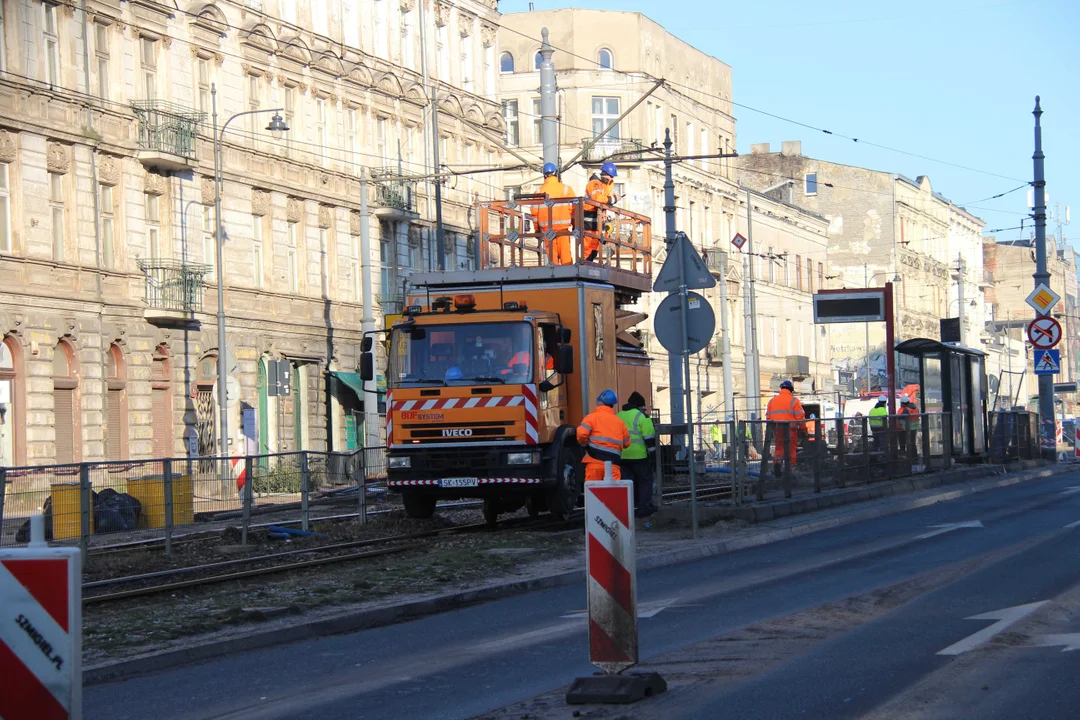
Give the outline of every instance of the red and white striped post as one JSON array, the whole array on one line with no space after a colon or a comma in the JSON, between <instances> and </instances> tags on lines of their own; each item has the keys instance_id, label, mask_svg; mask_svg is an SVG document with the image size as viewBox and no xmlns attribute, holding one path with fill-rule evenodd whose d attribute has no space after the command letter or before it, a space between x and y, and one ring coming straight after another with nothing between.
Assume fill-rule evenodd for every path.
<instances>
[{"instance_id":1,"label":"red and white striped post","mask_svg":"<svg viewBox=\"0 0 1080 720\"><path fill-rule=\"evenodd\" d=\"M71 547L49 548L44 540L43 517L34 515L31 519L31 542L27 548L0 550L0 718L7 720L78 720L82 717L81 700L81 566L80 549Z\"/></svg>"},{"instance_id":2,"label":"red and white striped post","mask_svg":"<svg viewBox=\"0 0 1080 720\"><path fill-rule=\"evenodd\" d=\"M585 507L587 542L587 567L590 662L611 675L638 664L636 597L636 571L633 492L633 482L611 480L610 463L606 463L605 481L585 483Z\"/></svg>"}]
</instances>

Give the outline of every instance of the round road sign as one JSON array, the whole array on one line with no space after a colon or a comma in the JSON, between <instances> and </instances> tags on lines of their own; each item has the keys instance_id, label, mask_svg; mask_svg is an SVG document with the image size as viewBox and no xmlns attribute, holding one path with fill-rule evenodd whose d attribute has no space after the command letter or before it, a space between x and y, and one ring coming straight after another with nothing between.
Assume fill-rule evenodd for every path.
<instances>
[{"instance_id":1,"label":"round road sign","mask_svg":"<svg viewBox=\"0 0 1080 720\"><path fill-rule=\"evenodd\" d=\"M685 334L688 353L693 354L699 352L711 341L715 327L715 316L712 308L703 296L694 292L687 292L687 322L688 330ZM665 298L657 308L654 324L655 337L665 349L672 353L682 354L683 328L681 306L682 298L678 293Z\"/></svg>"},{"instance_id":2,"label":"round road sign","mask_svg":"<svg viewBox=\"0 0 1080 720\"><path fill-rule=\"evenodd\" d=\"M1034 319L1029 325L1027 331L1028 338L1034 348L1042 350L1052 349L1060 342L1062 335L1062 329L1060 323L1052 317L1045 316Z\"/></svg>"}]
</instances>

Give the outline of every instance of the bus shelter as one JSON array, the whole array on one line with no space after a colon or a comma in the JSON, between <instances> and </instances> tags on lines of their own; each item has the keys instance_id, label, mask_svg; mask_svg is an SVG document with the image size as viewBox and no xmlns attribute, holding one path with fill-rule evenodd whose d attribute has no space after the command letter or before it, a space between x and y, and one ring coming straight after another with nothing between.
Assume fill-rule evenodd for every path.
<instances>
[{"instance_id":1,"label":"bus shelter","mask_svg":"<svg viewBox=\"0 0 1080 720\"><path fill-rule=\"evenodd\" d=\"M895 345L896 353L914 358L918 364L919 388L918 405L920 412L932 414L939 413L949 418L949 444L939 435L932 440L931 455L939 455L945 452L945 447L950 444L953 460L961 462L983 461L987 452L986 406L987 398L987 382L985 372L986 353L980 350L926 338L913 338Z\"/></svg>"}]
</instances>

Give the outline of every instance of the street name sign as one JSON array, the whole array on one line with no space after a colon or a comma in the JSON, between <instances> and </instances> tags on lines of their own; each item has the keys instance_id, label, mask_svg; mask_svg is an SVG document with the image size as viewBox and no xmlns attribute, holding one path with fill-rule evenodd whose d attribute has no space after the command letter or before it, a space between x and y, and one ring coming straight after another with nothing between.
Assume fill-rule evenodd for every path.
<instances>
[{"instance_id":1,"label":"street name sign","mask_svg":"<svg viewBox=\"0 0 1080 720\"><path fill-rule=\"evenodd\" d=\"M1056 347L1062 338L1062 329L1060 323L1052 317L1044 316L1035 319L1028 325L1027 332L1028 338L1034 348L1046 350Z\"/></svg>"},{"instance_id":2,"label":"street name sign","mask_svg":"<svg viewBox=\"0 0 1080 720\"><path fill-rule=\"evenodd\" d=\"M1055 292L1045 283L1041 283L1026 297L1026 303L1041 315L1047 315L1052 309L1060 300L1060 296Z\"/></svg>"}]
</instances>

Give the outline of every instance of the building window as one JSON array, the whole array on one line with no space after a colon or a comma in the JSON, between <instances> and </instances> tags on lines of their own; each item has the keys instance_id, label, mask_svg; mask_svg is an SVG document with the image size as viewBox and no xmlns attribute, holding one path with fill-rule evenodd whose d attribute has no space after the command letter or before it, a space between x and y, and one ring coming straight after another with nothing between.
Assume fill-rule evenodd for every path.
<instances>
[{"instance_id":1,"label":"building window","mask_svg":"<svg viewBox=\"0 0 1080 720\"><path fill-rule=\"evenodd\" d=\"M532 103L533 125L534 143L538 145L542 144L542 107L540 98L533 98Z\"/></svg>"},{"instance_id":2,"label":"building window","mask_svg":"<svg viewBox=\"0 0 1080 720\"><path fill-rule=\"evenodd\" d=\"M473 51L474 38L470 36L461 38L461 53L460 57L461 71L461 87L467 92L473 92L474 88L475 64L474 62Z\"/></svg>"},{"instance_id":3,"label":"building window","mask_svg":"<svg viewBox=\"0 0 1080 720\"><path fill-rule=\"evenodd\" d=\"M12 252L10 213L10 190L9 163L0 163L0 252L8 253Z\"/></svg>"},{"instance_id":4,"label":"building window","mask_svg":"<svg viewBox=\"0 0 1080 720\"><path fill-rule=\"evenodd\" d=\"M328 7L329 3L323 2L312 2L310 5L314 32L325 37L329 35L329 26Z\"/></svg>"},{"instance_id":5,"label":"building window","mask_svg":"<svg viewBox=\"0 0 1080 720\"><path fill-rule=\"evenodd\" d=\"M160 239L160 196L144 192L144 213L147 236L147 254L150 259L155 260L162 257L162 249Z\"/></svg>"},{"instance_id":6,"label":"building window","mask_svg":"<svg viewBox=\"0 0 1080 720\"><path fill-rule=\"evenodd\" d=\"M50 85L60 85L60 56L58 30L57 5L50 3L42 4L43 12L43 35L45 54L45 75L43 79Z\"/></svg>"},{"instance_id":7,"label":"building window","mask_svg":"<svg viewBox=\"0 0 1080 720\"><path fill-rule=\"evenodd\" d=\"M605 48L598 51L598 68L604 70L611 70L613 66L612 61L612 52Z\"/></svg>"},{"instance_id":8,"label":"building window","mask_svg":"<svg viewBox=\"0 0 1080 720\"><path fill-rule=\"evenodd\" d=\"M825 289L824 267L822 262L817 263L818 275L818 287L819 291Z\"/></svg>"},{"instance_id":9,"label":"building window","mask_svg":"<svg viewBox=\"0 0 1080 720\"><path fill-rule=\"evenodd\" d=\"M329 268L329 232L327 228L319 228L320 266L322 297L326 300L329 296L330 287Z\"/></svg>"},{"instance_id":10,"label":"building window","mask_svg":"<svg viewBox=\"0 0 1080 720\"><path fill-rule=\"evenodd\" d=\"M439 79L447 83L451 83L449 57L449 30L448 25L442 25L437 28L436 37L436 49L437 71Z\"/></svg>"},{"instance_id":11,"label":"building window","mask_svg":"<svg viewBox=\"0 0 1080 720\"><path fill-rule=\"evenodd\" d=\"M358 124L358 115L355 109L351 108L347 110L346 118L347 148L348 155L347 162L352 169L353 173L359 175L361 167L358 138L361 133Z\"/></svg>"},{"instance_id":12,"label":"building window","mask_svg":"<svg viewBox=\"0 0 1080 720\"><path fill-rule=\"evenodd\" d=\"M95 49L98 83L98 94L101 99L108 100L110 95L109 70L109 59L108 27L101 24L95 24L94 28L95 36Z\"/></svg>"},{"instance_id":13,"label":"building window","mask_svg":"<svg viewBox=\"0 0 1080 720\"><path fill-rule=\"evenodd\" d=\"M210 267L212 271L216 268L216 230L213 213L213 206L209 205L202 205L202 215L201 219L202 231L203 263Z\"/></svg>"},{"instance_id":14,"label":"building window","mask_svg":"<svg viewBox=\"0 0 1080 720\"><path fill-rule=\"evenodd\" d=\"M140 37L142 75L143 79L144 99L155 99L157 92L157 44L156 40L146 37Z\"/></svg>"},{"instance_id":15,"label":"building window","mask_svg":"<svg viewBox=\"0 0 1080 720\"><path fill-rule=\"evenodd\" d=\"M260 109L259 78L254 75L247 75L244 82L245 110L250 113L256 112ZM255 114L247 114L245 118L245 126L251 148L257 148L257 140L259 132L259 116Z\"/></svg>"},{"instance_id":16,"label":"building window","mask_svg":"<svg viewBox=\"0 0 1080 720\"><path fill-rule=\"evenodd\" d=\"M500 57L500 73L511 73L515 72L515 63L513 55L509 52L503 52Z\"/></svg>"},{"instance_id":17,"label":"building window","mask_svg":"<svg viewBox=\"0 0 1080 720\"><path fill-rule=\"evenodd\" d=\"M79 409L77 403L78 374L74 351L66 342L62 341L55 346L52 368L54 391L54 412L53 425L55 432L55 462L59 464L78 462L81 454L81 443L79 439Z\"/></svg>"},{"instance_id":18,"label":"building window","mask_svg":"<svg viewBox=\"0 0 1080 720\"><path fill-rule=\"evenodd\" d=\"M114 194L113 187L108 185L100 185L99 200L99 210L101 222L102 263L105 268L115 268L114 245Z\"/></svg>"},{"instance_id":19,"label":"building window","mask_svg":"<svg viewBox=\"0 0 1080 720\"><path fill-rule=\"evenodd\" d=\"M402 64L409 70L415 69L415 57L416 55L414 41L416 30L414 26L414 12L403 10L400 15L401 41L401 46Z\"/></svg>"},{"instance_id":20,"label":"building window","mask_svg":"<svg viewBox=\"0 0 1080 720\"><path fill-rule=\"evenodd\" d=\"M806 173L804 177L804 195L816 195L818 186L816 173Z\"/></svg>"},{"instance_id":21,"label":"building window","mask_svg":"<svg viewBox=\"0 0 1080 720\"><path fill-rule=\"evenodd\" d=\"M610 97L592 96L592 126L594 137L598 137L613 122L619 118L620 112L620 99L616 97ZM614 141L620 138L620 130L618 124L605 135L605 139Z\"/></svg>"},{"instance_id":22,"label":"building window","mask_svg":"<svg viewBox=\"0 0 1080 720\"><path fill-rule=\"evenodd\" d=\"M49 193L51 217L54 261L62 262L66 261L66 231L64 195L64 176L59 173L48 173L49 181Z\"/></svg>"},{"instance_id":23,"label":"building window","mask_svg":"<svg viewBox=\"0 0 1080 720\"><path fill-rule=\"evenodd\" d=\"M264 284L263 230L263 220L262 216L256 215L252 215L252 228L253 250L252 260L253 266L253 280L255 288L262 288Z\"/></svg>"},{"instance_id":24,"label":"building window","mask_svg":"<svg viewBox=\"0 0 1080 720\"><path fill-rule=\"evenodd\" d=\"M16 465L22 461L24 453L22 434L25 423L21 417L23 410L23 394L17 364L19 349L14 338L0 338L0 467Z\"/></svg>"},{"instance_id":25,"label":"building window","mask_svg":"<svg viewBox=\"0 0 1080 720\"><path fill-rule=\"evenodd\" d=\"M300 283L298 263L298 223L294 222L289 222L287 232L287 246L286 250L287 270L287 281L289 291L293 293L299 293Z\"/></svg>"},{"instance_id":26,"label":"building window","mask_svg":"<svg viewBox=\"0 0 1080 720\"><path fill-rule=\"evenodd\" d=\"M285 144L285 153L287 157L291 155L293 143L293 137L298 135L298 129L294 123L295 112L294 111L294 89L286 86L283 90L283 104L285 116L284 121L291 131L284 134Z\"/></svg>"},{"instance_id":27,"label":"building window","mask_svg":"<svg viewBox=\"0 0 1080 720\"><path fill-rule=\"evenodd\" d=\"M808 292L812 293L814 292L813 271L813 261L808 257L806 261L806 266L807 282Z\"/></svg>"},{"instance_id":28,"label":"building window","mask_svg":"<svg viewBox=\"0 0 1080 720\"><path fill-rule=\"evenodd\" d=\"M210 71L211 60L207 58L199 57L196 59L197 67L197 98L199 112L206 114L211 113L212 109L211 84L211 69Z\"/></svg>"},{"instance_id":29,"label":"building window","mask_svg":"<svg viewBox=\"0 0 1080 720\"><path fill-rule=\"evenodd\" d=\"M698 149L699 154L705 155L710 153L708 131L704 128L700 128L700 141ZM699 165L703 170L707 168L707 160L703 158L699 160Z\"/></svg>"},{"instance_id":30,"label":"building window","mask_svg":"<svg viewBox=\"0 0 1080 720\"><path fill-rule=\"evenodd\" d=\"M802 260L801 256L797 255L795 257L796 285L796 289L802 292L803 288Z\"/></svg>"},{"instance_id":31,"label":"building window","mask_svg":"<svg viewBox=\"0 0 1080 720\"><path fill-rule=\"evenodd\" d=\"M484 48L484 58L483 62L484 72L484 84L483 93L489 97L494 96L496 85L495 81L494 60L494 47L488 46Z\"/></svg>"},{"instance_id":32,"label":"building window","mask_svg":"<svg viewBox=\"0 0 1080 720\"><path fill-rule=\"evenodd\" d=\"M378 118L376 122L376 155L380 158L382 167L389 166L390 150L388 140L388 121L384 118ZM443 162L447 162L444 156Z\"/></svg>"},{"instance_id":33,"label":"building window","mask_svg":"<svg viewBox=\"0 0 1080 720\"><path fill-rule=\"evenodd\" d=\"M280 5L282 18L285 21L289 23L296 23L297 19L297 5L296 0L282 0Z\"/></svg>"},{"instance_id":34,"label":"building window","mask_svg":"<svg viewBox=\"0 0 1080 720\"><path fill-rule=\"evenodd\" d=\"M318 146L320 164L325 165L327 138L327 125L326 101L322 98L316 98L316 139Z\"/></svg>"},{"instance_id":35,"label":"building window","mask_svg":"<svg viewBox=\"0 0 1080 720\"><path fill-rule=\"evenodd\" d=\"M504 119L506 127L506 144L513 147L519 146L519 131L518 100L504 100L503 105Z\"/></svg>"},{"instance_id":36,"label":"building window","mask_svg":"<svg viewBox=\"0 0 1080 720\"><path fill-rule=\"evenodd\" d=\"M543 57L540 51L537 51L534 56L534 70L540 70L543 61Z\"/></svg>"},{"instance_id":37,"label":"building window","mask_svg":"<svg viewBox=\"0 0 1080 720\"><path fill-rule=\"evenodd\" d=\"M105 376L106 382L104 442L105 460L122 460L127 459L128 444L126 440L126 416L125 363L120 348L114 344L105 355Z\"/></svg>"},{"instance_id":38,"label":"building window","mask_svg":"<svg viewBox=\"0 0 1080 720\"><path fill-rule=\"evenodd\" d=\"M4 9L1 2L0 5L0 71L7 71L6 54L5 25Z\"/></svg>"},{"instance_id":39,"label":"building window","mask_svg":"<svg viewBox=\"0 0 1080 720\"><path fill-rule=\"evenodd\" d=\"M388 42L389 38L387 16L387 7L390 0L374 0L373 43L374 51L377 56L385 59L389 59Z\"/></svg>"}]
</instances>

